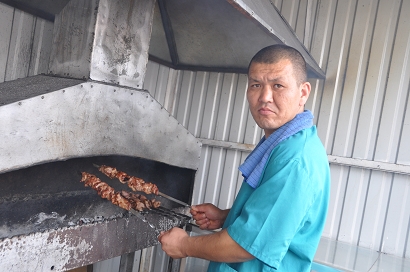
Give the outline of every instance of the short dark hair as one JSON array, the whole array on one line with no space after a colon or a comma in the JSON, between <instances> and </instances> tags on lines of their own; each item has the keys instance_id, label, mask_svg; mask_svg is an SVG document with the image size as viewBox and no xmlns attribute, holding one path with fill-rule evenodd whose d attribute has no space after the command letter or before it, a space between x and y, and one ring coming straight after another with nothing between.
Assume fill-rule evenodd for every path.
<instances>
[{"instance_id":1,"label":"short dark hair","mask_svg":"<svg viewBox=\"0 0 410 272\"><path fill-rule=\"evenodd\" d=\"M258 52L255 55L251 60L248 67L248 75L249 73L249 69L252 63L259 63L272 64L284 59L290 60L293 66L293 69L299 85L307 81L307 74L306 63L303 57L300 52L292 47L286 45L278 44L274 45L268 46L262 49Z\"/></svg>"}]
</instances>

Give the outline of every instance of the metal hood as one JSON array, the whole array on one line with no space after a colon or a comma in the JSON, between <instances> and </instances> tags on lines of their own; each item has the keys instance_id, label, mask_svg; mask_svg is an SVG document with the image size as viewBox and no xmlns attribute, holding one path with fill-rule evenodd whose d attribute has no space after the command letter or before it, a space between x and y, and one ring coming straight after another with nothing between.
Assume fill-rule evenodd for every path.
<instances>
[{"instance_id":1,"label":"metal hood","mask_svg":"<svg viewBox=\"0 0 410 272\"><path fill-rule=\"evenodd\" d=\"M9 159L0 161L0 173L46 162L71 158L104 155L125 155L144 158L180 167L197 170L201 145L199 141L173 118L147 91L141 89L148 60L148 51L154 8L154 1L90 0L71 0L55 18L53 37L53 45L50 58L49 75L41 75L0 83L0 130L3 140L0 144L0 151Z\"/></svg>"},{"instance_id":2,"label":"metal hood","mask_svg":"<svg viewBox=\"0 0 410 272\"><path fill-rule=\"evenodd\" d=\"M289 45L299 50L306 60L308 67L308 77L323 79L325 74L304 46L298 39L291 28L272 3L268 0L157 0L154 15L151 39L148 53L150 59L175 69L199 71L231 72L246 73L249 60L262 47L277 43ZM67 0L46 1L34 0L0 0L5 3L50 20L54 20L55 16L59 14L69 1Z\"/></svg>"}]
</instances>

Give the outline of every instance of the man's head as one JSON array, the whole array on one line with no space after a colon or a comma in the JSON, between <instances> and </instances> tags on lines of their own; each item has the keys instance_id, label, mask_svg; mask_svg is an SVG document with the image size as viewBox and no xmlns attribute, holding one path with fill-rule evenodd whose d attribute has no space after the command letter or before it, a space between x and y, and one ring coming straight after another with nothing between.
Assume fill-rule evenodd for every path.
<instances>
[{"instance_id":1,"label":"man's head","mask_svg":"<svg viewBox=\"0 0 410 272\"><path fill-rule=\"evenodd\" d=\"M302 112L309 95L311 87L306 75L306 64L302 55L296 49L283 45L274 45L262 49L253 57L248 68L248 85L247 96L251 113L256 122L265 132L267 138L279 127L293 119L298 113Z\"/></svg>"},{"instance_id":2,"label":"man's head","mask_svg":"<svg viewBox=\"0 0 410 272\"><path fill-rule=\"evenodd\" d=\"M270 64L278 62L279 60L286 59L290 60L293 65L293 69L297 80L299 84L307 81L307 76L306 63L303 57L299 51L289 46L276 44L276 45L267 46L256 53L253 58L252 58L248 67L248 75L249 73L249 68L253 62Z\"/></svg>"}]
</instances>

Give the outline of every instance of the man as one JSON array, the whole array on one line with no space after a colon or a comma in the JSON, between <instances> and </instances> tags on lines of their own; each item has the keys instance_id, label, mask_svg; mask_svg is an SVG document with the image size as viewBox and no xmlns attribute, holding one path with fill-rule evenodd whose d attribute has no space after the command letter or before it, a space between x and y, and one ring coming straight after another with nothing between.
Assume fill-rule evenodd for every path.
<instances>
[{"instance_id":1,"label":"man","mask_svg":"<svg viewBox=\"0 0 410 272\"><path fill-rule=\"evenodd\" d=\"M239 168L244 178L244 182L230 210L222 210L211 204L194 205L190 211L200 228L212 230L223 227L221 231L208 235L189 237L182 229L174 228L167 232L162 232L159 238L163 249L170 257L179 258L190 256L211 260L208 271L281 271L292 272L309 271L318 245L325 221L328 205L330 182L329 166L326 153L317 135L316 127L312 124L313 116L309 111L304 111L304 106L312 89L306 75L306 64L301 54L293 48L282 45L273 45L263 49L256 54L251 61L248 70L248 81L247 98L251 114L256 122L264 131L265 135L255 149Z\"/></svg>"}]
</instances>

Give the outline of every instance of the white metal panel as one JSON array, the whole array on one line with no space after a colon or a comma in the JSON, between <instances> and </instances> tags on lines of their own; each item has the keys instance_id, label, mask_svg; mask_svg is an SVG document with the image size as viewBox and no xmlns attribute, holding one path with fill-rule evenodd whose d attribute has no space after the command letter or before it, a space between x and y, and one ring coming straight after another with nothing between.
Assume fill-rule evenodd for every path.
<instances>
[{"instance_id":1,"label":"white metal panel","mask_svg":"<svg viewBox=\"0 0 410 272\"><path fill-rule=\"evenodd\" d=\"M392 184L392 174L373 171L371 174L366 199L366 204L362 220L362 230L360 234L360 239L358 245L368 248L378 250L383 250L383 245L382 241L383 235L383 231L388 204L388 200Z\"/></svg>"},{"instance_id":2,"label":"white metal panel","mask_svg":"<svg viewBox=\"0 0 410 272\"><path fill-rule=\"evenodd\" d=\"M132 271L130 272L138 272L141 270L139 269L142 261L141 259L142 253L145 249L144 249L142 250L141 250L134 252L134 257ZM96 272L95 270L94 272Z\"/></svg>"},{"instance_id":3,"label":"white metal panel","mask_svg":"<svg viewBox=\"0 0 410 272\"><path fill-rule=\"evenodd\" d=\"M228 140L233 142L244 143L244 135L246 128L246 117L248 114L248 104L246 96L247 80L247 75L239 75L235 80L236 87L234 86L235 97L233 103L233 112L232 119L230 123L230 128Z\"/></svg>"},{"instance_id":4,"label":"white metal panel","mask_svg":"<svg viewBox=\"0 0 410 272\"><path fill-rule=\"evenodd\" d=\"M180 89L179 94L176 105L176 118L184 127L188 127L189 115L190 115L194 84L195 84L195 79L196 72L184 72L182 76Z\"/></svg>"},{"instance_id":5,"label":"white metal panel","mask_svg":"<svg viewBox=\"0 0 410 272\"><path fill-rule=\"evenodd\" d=\"M152 96L157 99L155 96L155 94L157 87L157 82L159 78L160 78L159 72L161 67L165 67L161 65L154 62L149 61L147 65L147 70L146 75L144 80L143 89L149 91ZM161 77L161 78L165 78L163 77Z\"/></svg>"},{"instance_id":6,"label":"white metal panel","mask_svg":"<svg viewBox=\"0 0 410 272\"><path fill-rule=\"evenodd\" d=\"M403 116L407 108L407 99L409 87L410 71L410 33L409 28L410 8L410 1L403 1L401 7L398 2L399 14L394 14L398 19L394 31L396 32L393 41L393 48L391 54L391 58L388 67L389 70L383 103L382 114L380 122L380 130L378 134L377 143L375 150L374 160L380 161L395 162L398 153L399 141L408 141L405 139L401 138L401 129L403 121ZM395 25L395 20L390 24Z\"/></svg>"},{"instance_id":7,"label":"white metal panel","mask_svg":"<svg viewBox=\"0 0 410 272\"><path fill-rule=\"evenodd\" d=\"M410 158L409 154L410 146L410 141L408 141L408 138L410 134L410 112L409 108L410 102L410 95L409 97L410 89L410 85L407 89L406 108L403 118L403 122L401 132L401 139L400 144L398 150L397 163L399 164L403 164L410 165ZM408 41L407 45L410 45L410 41Z\"/></svg>"},{"instance_id":8,"label":"white metal panel","mask_svg":"<svg viewBox=\"0 0 410 272\"><path fill-rule=\"evenodd\" d=\"M234 150L228 150L226 155L223 174L222 179L220 191L221 191L220 197L218 201L218 206L222 208L226 209L231 207L242 182L241 174L240 176L238 169L241 162L241 152Z\"/></svg>"},{"instance_id":9,"label":"white metal panel","mask_svg":"<svg viewBox=\"0 0 410 272\"><path fill-rule=\"evenodd\" d=\"M332 36L329 54L330 54L326 70L326 75L327 79L324 86L323 98L322 103L318 117L319 134L328 153L331 153L334 135L336 127L336 122L338 115L338 111L340 103L340 97L343 91L343 80L345 77L346 63L346 59L345 55L349 47L350 36L352 25L352 19L348 20L351 15L352 17L353 0L348 0L346 1L338 2L337 9L334 20L336 21L341 21L341 24L333 27L333 33L338 34Z\"/></svg>"},{"instance_id":10,"label":"white metal panel","mask_svg":"<svg viewBox=\"0 0 410 272\"><path fill-rule=\"evenodd\" d=\"M2 3L0 3L0 37L2 37L0 40L0 82L4 82L5 78L7 61L9 49L10 39L12 28L13 17L14 9Z\"/></svg>"},{"instance_id":11,"label":"white metal panel","mask_svg":"<svg viewBox=\"0 0 410 272\"><path fill-rule=\"evenodd\" d=\"M217 116L220 103L220 99L222 90L222 86L223 74L219 73L211 73L210 78L208 82L208 87L206 95L205 105L203 109L204 111L203 119L201 121L201 130L198 136L202 138L213 139L214 137L216 125L216 116Z\"/></svg>"},{"instance_id":12,"label":"white metal panel","mask_svg":"<svg viewBox=\"0 0 410 272\"><path fill-rule=\"evenodd\" d=\"M204 113L201 122L201 128L199 136L201 137L214 139L214 137L216 126L216 117L219 109L223 75L219 73L211 73L208 83L208 87L205 100L205 104L203 108ZM211 166L211 159L214 155L214 148L210 147L203 147L201 155L200 167L196 176L196 179L194 187L193 200L193 204L197 204L205 202L217 202L215 194L219 192L213 192L211 197L205 195L209 195L209 188L214 186L216 172L220 167Z\"/></svg>"},{"instance_id":13,"label":"white metal panel","mask_svg":"<svg viewBox=\"0 0 410 272\"><path fill-rule=\"evenodd\" d=\"M296 26L298 18L298 12L300 4L300 1L298 0L285 0L287 1L282 1L282 3L280 11L283 17L284 16L285 17L288 23L292 28L292 29L296 29ZM298 37L299 39L302 37Z\"/></svg>"},{"instance_id":14,"label":"white metal panel","mask_svg":"<svg viewBox=\"0 0 410 272\"><path fill-rule=\"evenodd\" d=\"M305 27L305 31L304 35L303 42L306 48L310 51L314 27L315 20L319 2L318 0L307 0L306 13ZM301 25L303 25L302 22Z\"/></svg>"},{"instance_id":15,"label":"white metal panel","mask_svg":"<svg viewBox=\"0 0 410 272\"><path fill-rule=\"evenodd\" d=\"M165 100L167 91L168 79L170 73L170 69L164 66L158 66L159 71L157 76L155 79L155 84L156 82L155 88L148 90L152 90L151 95L153 95L156 100L162 105L165 105Z\"/></svg>"},{"instance_id":16,"label":"white metal panel","mask_svg":"<svg viewBox=\"0 0 410 272\"><path fill-rule=\"evenodd\" d=\"M323 96L320 97L320 90L314 84L313 100L309 105L314 106L320 135L326 145L329 155L353 157L354 161L364 157L370 164L378 165L378 161L388 162L385 167L399 169L401 165L388 165L397 163L409 166L409 144L407 140L410 136L407 106L409 99L409 63L408 1L378 1L358 0L356 1L321 1L316 22L311 51L315 59L322 59L326 66L327 78L324 83ZM408 180L407 176L382 172L356 169L354 165L350 166L331 167L332 175L332 200L325 229L324 235L336 239L401 256L408 255L408 239L409 227L406 194ZM331 16L333 8L336 4L335 17ZM357 161L359 168L362 163ZM350 24L352 29L348 31Z\"/></svg>"},{"instance_id":17,"label":"white metal panel","mask_svg":"<svg viewBox=\"0 0 410 272\"><path fill-rule=\"evenodd\" d=\"M312 28L310 32L311 37L308 45L305 44L314 58L325 73L327 68L326 65L329 55L329 46L332 36L332 28L336 10L336 5L335 1L324 1L306 0L310 2L313 2L311 11L312 18L310 19ZM324 85L325 81L313 80L311 81L312 87L310 96L305 106L308 109L310 109L315 117L314 122L317 125L321 116L328 116L329 108L320 108L323 101ZM318 130L319 136L327 132L325 127L318 126ZM324 114L319 114L325 110ZM319 37L321 38L314 38Z\"/></svg>"},{"instance_id":18,"label":"white metal panel","mask_svg":"<svg viewBox=\"0 0 410 272\"><path fill-rule=\"evenodd\" d=\"M236 81L237 75L231 74L225 74L222 83L222 91L220 99L220 106L216 118L217 118L215 134L215 139L222 140L228 140L229 133L232 117L234 103L233 103L236 90Z\"/></svg>"},{"instance_id":19,"label":"white metal panel","mask_svg":"<svg viewBox=\"0 0 410 272\"><path fill-rule=\"evenodd\" d=\"M379 126L379 122L382 109L382 104L385 91L386 81L389 76L388 71L392 48L394 41L395 29L400 5L400 1L380 1L377 11L376 19L374 23L374 30L372 44L370 50L370 55L366 77L366 83L364 87L362 104L361 108L357 134L361 136L356 138L355 149L353 153L354 157L369 159L373 159Z\"/></svg>"},{"instance_id":20,"label":"white metal panel","mask_svg":"<svg viewBox=\"0 0 410 272\"><path fill-rule=\"evenodd\" d=\"M150 271L155 272L160 272L169 271L168 266L170 262L170 257L166 255L166 253L161 249L161 245L157 245L157 246L152 247L152 251L153 257ZM142 272L145 271L141 269Z\"/></svg>"},{"instance_id":21,"label":"white metal panel","mask_svg":"<svg viewBox=\"0 0 410 272\"><path fill-rule=\"evenodd\" d=\"M34 33L34 27L35 17L19 10L15 10L14 14L12 32L10 43L10 48L8 56L6 74L5 79L6 81L25 77L28 75L29 66L32 49L32 40Z\"/></svg>"},{"instance_id":22,"label":"white metal panel","mask_svg":"<svg viewBox=\"0 0 410 272\"><path fill-rule=\"evenodd\" d=\"M327 221L322 234L325 237L336 239L339 228L341 218L340 215L343 211L343 207L345 195L347 184L348 168L335 165L331 165L331 171L332 189L330 192L330 199L333 200L329 202Z\"/></svg>"},{"instance_id":23,"label":"white metal panel","mask_svg":"<svg viewBox=\"0 0 410 272\"><path fill-rule=\"evenodd\" d=\"M93 264L93 272L112 272L119 271L121 256L119 256L117 257L99 262Z\"/></svg>"},{"instance_id":24,"label":"white metal panel","mask_svg":"<svg viewBox=\"0 0 410 272\"><path fill-rule=\"evenodd\" d=\"M365 93L363 109L367 111L360 120L363 126L359 126L356 148L358 156L366 156L375 160L395 162L397 146L403 120L404 105L405 99L399 98L408 96L408 85L403 88L403 78L403 63L408 62L408 54L403 60L403 49L394 50L393 45L408 47L408 34L397 32L397 26L400 30L399 12L402 2L396 1L392 3L381 2L375 24L374 47L371 52L376 52L374 56L370 55L369 71L376 70L377 76L372 76L372 80L365 84L371 88L365 87ZM367 202L366 209L363 219L363 230L359 244L383 251L387 239L392 240L403 239L397 232L394 237L386 237L383 228L395 228L395 222L389 222L386 216L388 206L396 214L404 204L403 199L399 204L395 201L391 202L391 188L399 177L388 174L372 173ZM391 58L393 52L402 56L400 61ZM400 39L404 35L406 44L402 42L396 43L396 39ZM366 107L365 101L371 101L370 107ZM408 230L409 226L407 221L403 227ZM403 27L408 28L406 23L402 22ZM395 253L403 256L403 251ZM381 12L386 15L386 10L389 16L382 16ZM361 128L368 129L367 131L360 131ZM408 14L403 17L408 19ZM389 63L395 64L394 68ZM372 61L378 62L373 65ZM379 68L372 65L381 66ZM365 149L360 147L365 145ZM377 205L374 200L378 200ZM397 205L391 207L393 203Z\"/></svg>"},{"instance_id":25,"label":"white metal panel","mask_svg":"<svg viewBox=\"0 0 410 272\"><path fill-rule=\"evenodd\" d=\"M350 169L343 166L342 170L347 172L346 175L347 179L342 181L343 185L346 186L343 196L343 204L341 213L339 214L340 218L340 223L338 232L336 234L336 239L342 241L355 244L360 235L361 225L361 220L363 213L367 191L367 188L369 180L369 170L363 170L354 168ZM338 185L339 180L333 180L333 185Z\"/></svg>"},{"instance_id":26,"label":"white metal panel","mask_svg":"<svg viewBox=\"0 0 410 272\"><path fill-rule=\"evenodd\" d=\"M403 252L409 254L405 247L408 243L408 226L410 215L410 177L402 175L395 175L389 198L389 204L387 209L387 213L385 221L385 227L383 235L382 251L392 255L403 256Z\"/></svg>"},{"instance_id":27,"label":"white metal panel","mask_svg":"<svg viewBox=\"0 0 410 272\"><path fill-rule=\"evenodd\" d=\"M312 85L311 97L315 99L312 102L315 117L315 121L318 126L318 133L327 148L326 135L330 134L330 129L328 126L328 120L331 113L332 98L334 95L332 91L325 92L324 89L332 89L334 82L334 77L329 77L333 82L333 84L328 83L330 70L327 63L330 53L330 43L332 39L333 28L336 10L336 5L335 1L320 1L318 16L315 20L314 38L312 41L312 46L310 51L313 57L314 56L320 67L326 71L326 76L328 80L319 82L317 81ZM308 107L311 103L309 100L307 104ZM333 58L335 54L331 54Z\"/></svg>"},{"instance_id":28,"label":"white metal panel","mask_svg":"<svg viewBox=\"0 0 410 272\"><path fill-rule=\"evenodd\" d=\"M192 204L196 204L205 203L205 197L204 199L207 184L208 180L209 162L209 158L211 154L211 150L212 148L207 146L203 146L202 151L200 156L200 160L199 167L196 174L194 186L193 190L192 203Z\"/></svg>"},{"instance_id":29,"label":"white metal panel","mask_svg":"<svg viewBox=\"0 0 410 272\"><path fill-rule=\"evenodd\" d=\"M365 83L365 75L367 68L368 54L371 42L371 37L373 25L370 23L374 21L375 11L377 6L375 1L368 1L366 0L357 5L357 14L361 16L356 16L352 31L352 37L351 44L356 44L359 46L352 46L348 52L347 61L346 77L343 83L343 94L341 98L340 105L339 115L333 147L332 154L337 155L351 157L355 139L361 99L363 92L363 87Z\"/></svg>"},{"instance_id":30,"label":"white metal panel","mask_svg":"<svg viewBox=\"0 0 410 272\"><path fill-rule=\"evenodd\" d=\"M176 104L178 97L178 85L180 84L182 72L181 71L177 71L158 64L153 62L149 62L147 66L147 71L146 76L144 82L143 88L150 92L151 95L172 115L176 116Z\"/></svg>"},{"instance_id":31,"label":"white metal panel","mask_svg":"<svg viewBox=\"0 0 410 272\"><path fill-rule=\"evenodd\" d=\"M139 268L137 271L145 272L146 271L151 271L151 270L153 266L153 260L154 256L153 255L154 247L149 247L151 248L148 248L141 250L141 254L140 259Z\"/></svg>"},{"instance_id":32,"label":"white metal panel","mask_svg":"<svg viewBox=\"0 0 410 272\"><path fill-rule=\"evenodd\" d=\"M205 190L203 200L204 198L204 203L212 203L218 205L219 198L220 194L224 194L226 192L221 192L220 188L221 186L221 180L223 172L223 168L226 154L227 151L221 148L216 148L212 147L210 153L209 159L208 178L206 182ZM222 208L224 207L219 207Z\"/></svg>"},{"instance_id":33,"label":"white metal panel","mask_svg":"<svg viewBox=\"0 0 410 272\"><path fill-rule=\"evenodd\" d=\"M53 23L40 18L35 18L35 27L34 32L32 53L30 59L30 65L28 75L30 76L48 72L49 56L50 58L52 44L53 28Z\"/></svg>"},{"instance_id":34,"label":"white metal panel","mask_svg":"<svg viewBox=\"0 0 410 272\"><path fill-rule=\"evenodd\" d=\"M305 40L306 31L309 31L309 26L306 21L309 14L307 7L308 4L307 1L299 1L299 5L298 5L296 18L297 18L295 25L293 28L296 34L296 35L303 44ZM305 47L307 47L305 43Z\"/></svg>"},{"instance_id":35,"label":"white metal panel","mask_svg":"<svg viewBox=\"0 0 410 272\"><path fill-rule=\"evenodd\" d=\"M334 21L335 20L336 8L337 1L320 1L318 7L317 16L315 19L315 27L313 31L314 39L312 39L312 44L310 50L311 55L314 57L320 67L327 73L327 64L329 56L330 44L332 38ZM330 77L326 76L327 80Z\"/></svg>"},{"instance_id":36,"label":"white metal panel","mask_svg":"<svg viewBox=\"0 0 410 272\"><path fill-rule=\"evenodd\" d=\"M53 23L33 16L21 11L0 3L0 56L0 82L12 80L47 72L51 48L53 29Z\"/></svg>"},{"instance_id":37,"label":"white metal panel","mask_svg":"<svg viewBox=\"0 0 410 272\"><path fill-rule=\"evenodd\" d=\"M193 87L193 94L191 106L191 113L190 113L187 127L189 131L195 135L199 134L201 127L201 121L203 117L203 108L205 104L206 99L206 95L208 86L209 74L208 72L196 72L196 78L195 83Z\"/></svg>"}]
</instances>

